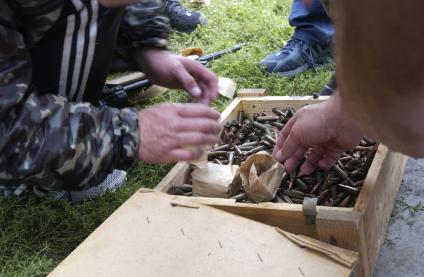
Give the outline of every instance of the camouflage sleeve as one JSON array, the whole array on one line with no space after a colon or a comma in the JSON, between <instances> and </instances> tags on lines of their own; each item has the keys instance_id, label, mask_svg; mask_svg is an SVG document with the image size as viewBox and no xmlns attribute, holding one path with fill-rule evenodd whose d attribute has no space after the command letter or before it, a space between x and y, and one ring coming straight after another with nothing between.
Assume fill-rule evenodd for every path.
<instances>
[{"instance_id":1,"label":"camouflage sleeve","mask_svg":"<svg viewBox=\"0 0 424 277\"><path fill-rule=\"evenodd\" d=\"M1 0L0 7L0 120L0 179L15 182L38 185L48 189L79 189L97 185L115 168L126 168L131 164L138 148L138 115L135 110L127 109L120 110L108 107L97 108L87 103L69 103L66 98L49 94L42 95L30 85L31 79L31 67L30 58L21 34L17 30L12 18L12 12L5 2Z\"/></svg>"},{"instance_id":2,"label":"camouflage sleeve","mask_svg":"<svg viewBox=\"0 0 424 277\"><path fill-rule=\"evenodd\" d=\"M166 48L170 29L169 19L163 14L164 8L164 4L162 0L143 0L143 1L126 7L121 24L116 51L118 55L124 58L127 58L131 49L143 47L155 47Z\"/></svg>"}]
</instances>

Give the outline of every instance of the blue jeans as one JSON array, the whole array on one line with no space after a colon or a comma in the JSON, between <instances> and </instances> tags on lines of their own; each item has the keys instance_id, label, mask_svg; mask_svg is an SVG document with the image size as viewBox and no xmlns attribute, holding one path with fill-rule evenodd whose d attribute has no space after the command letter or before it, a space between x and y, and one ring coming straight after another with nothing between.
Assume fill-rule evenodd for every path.
<instances>
[{"instance_id":1,"label":"blue jeans","mask_svg":"<svg viewBox=\"0 0 424 277\"><path fill-rule=\"evenodd\" d=\"M295 31L293 37L301 40L311 44L319 44L323 45L330 44L332 40L334 33L334 28L333 24L331 20L326 13L319 0L313 0L311 6L307 7L304 5L302 0L294 0L289 18L289 24L295 27Z\"/></svg>"}]
</instances>

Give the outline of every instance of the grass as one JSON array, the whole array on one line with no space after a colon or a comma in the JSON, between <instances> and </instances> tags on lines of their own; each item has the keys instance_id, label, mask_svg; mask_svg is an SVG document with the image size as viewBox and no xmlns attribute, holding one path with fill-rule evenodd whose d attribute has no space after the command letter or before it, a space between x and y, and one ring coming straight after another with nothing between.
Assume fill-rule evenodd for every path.
<instances>
[{"instance_id":1,"label":"grass","mask_svg":"<svg viewBox=\"0 0 424 277\"><path fill-rule=\"evenodd\" d=\"M0 276L45 276L118 207L140 187L154 187L170 169L171 165L157 166L135 163L129 173L129 184L115 193L108 193L96 200L79 205L71 205L65 202L51 202L32 197L26 203L14 199L4 199L0 197ZM190 34L171 34L170 49L177 52L186 47L194 46L201 47L208 53L232 46L237 43L246 42L250 43L240 51L212 62L209 67L218 75L235 79L239 88L266 88L271 95L306 95L318 91L330 77L329 69L308 72L295 78L282 78L278 76L263 74L257 66L258 62L268 54L282 47L290 37L293 30L288 24L288 16L292 1L286 0L270 0L266 1L252 0L229 1L225 0L213 0L211 6L202 9L210 23ZM184 102L188 100L183 92L173 90L140 105L145 106L160 102ZM223 110L231 100L220 98L212 104L219 110Z\"/></svg>"}]
</instances>

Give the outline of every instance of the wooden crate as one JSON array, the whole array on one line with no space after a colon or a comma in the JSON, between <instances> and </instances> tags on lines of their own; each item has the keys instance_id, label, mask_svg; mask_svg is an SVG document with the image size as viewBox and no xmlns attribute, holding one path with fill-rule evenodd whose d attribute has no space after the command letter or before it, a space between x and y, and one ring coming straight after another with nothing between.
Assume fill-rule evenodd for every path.
<instances>
[{"instance_id":1,"label":"wooden crate","mask_svg":"<svg viewBox=\"0 0 424 277\"><path fill-rule=\"evenodd\" d=\"M359 252L360 256L360 263L356 271L357 276L372 276L373 269L379 254L380 247L384 242L387 226L397 193L402 180L407 157L401 154L392 152L385 145L380 145L374 159L357 200L353 208L329 207L317 206L317 212L316 223L312 225L307 224L300 204L270 203L253 204L249 203L237 203L231 199L202 198L190 197L193 201L197 201L207 205L264 223L275 226L290 232L304 235L335 244L341 247ZM223 123L237 118L238 113L241 109L249 118L255 113L262 111L271 112L272 107L293 107L297 109L307 104L318 103L324 99L314 100L309 97L280 97L267 96L263 97L255 97L237 98L226 108L221 117ZM185 162L180 162L173 168L157 186L156 190L166 192L174 185L186 183L190 170L189 164Z\"/></svg>"}]
</instances>

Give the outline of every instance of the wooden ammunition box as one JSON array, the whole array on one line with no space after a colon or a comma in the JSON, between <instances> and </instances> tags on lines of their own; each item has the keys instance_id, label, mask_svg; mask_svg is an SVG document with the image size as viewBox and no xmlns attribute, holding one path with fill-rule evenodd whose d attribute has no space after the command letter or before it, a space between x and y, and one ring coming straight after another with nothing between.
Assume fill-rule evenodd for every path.
<instances>
[{"instance_id":1,"label":"wooden ammunition box","mask_svg":"<svg viewBox=\"0 0 424 277\"><path fill-rule=\"evenodd\" d=\"M232 199L205 198L187 197L194 201L280 228L293 233L304 235L348 249L359 252L360 261L356 271L357 276L371 276L379 254L380 248L384 241L388 223L398 190L402 180L407 157L401 154L390 151L386 146L380 145L365 180L364 184L353 208L346 208L317 206L317 213L315 224L307 224L301 204L269 203L254 204L248 203L237 203ZM236 119L239 111L243 110L246 116L250 117L254 114L262 111L270 113L273 107L293 107L297 109L305 105L324 101L328 98L313 99L307 97L270 96L256 97L237 98L226 108L221 117L223 123ZM156 190L168 193L172 186L186 183L190 172L189 163L181 162L176 164L173 168L157 186Z\"/></svg>"}]
</instances>

